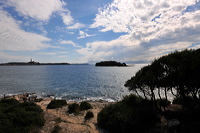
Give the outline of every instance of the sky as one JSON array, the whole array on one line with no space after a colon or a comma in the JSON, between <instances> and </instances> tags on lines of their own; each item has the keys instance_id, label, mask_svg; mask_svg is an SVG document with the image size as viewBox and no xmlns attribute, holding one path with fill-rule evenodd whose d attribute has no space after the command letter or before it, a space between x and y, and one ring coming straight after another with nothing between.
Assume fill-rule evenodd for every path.
<instances>
[{"instance_id":1,"label":"sky","mask_svg":"<svg viewBox=\"0 0 200 133\"><path fill-rule=\"evenodd\" d=\"M34 61L46 63L60 62L77 63L93 63L106 60L113 60L128 63L148 63L159 57L177 50L190 49L196 49L200 48L200 2L195 0L109 0L0 0L0 63L17 61L22 62L28 62L32 58Z\"/></svg>"}]
</instances>

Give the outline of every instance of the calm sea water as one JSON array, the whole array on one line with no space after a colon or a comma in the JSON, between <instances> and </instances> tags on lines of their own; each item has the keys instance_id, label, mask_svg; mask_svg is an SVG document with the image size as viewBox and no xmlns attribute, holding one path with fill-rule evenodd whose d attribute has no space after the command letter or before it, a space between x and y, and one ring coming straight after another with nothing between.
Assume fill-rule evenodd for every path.
<instances>
[{"instance_id":1,"label":"calm sea water","mask_svg":"<svg viewBox=\"0 0 200 133\"><path fill-rule=\"evenodd\" d=\"M136 65L129 67L96 67L93 65L66 65L60 66L62 65L55 66L0 66L0 95L3 96L3 94L15 94L31 92L35 93L40 96L51 95L55 95L55 97L69 100L88 99L97 100L95 99L110 100L118 100L129 93L128 89L124 87L125 82L133 76L136 72L138 70L145 65Z\"/></svg>"}]
</instances>

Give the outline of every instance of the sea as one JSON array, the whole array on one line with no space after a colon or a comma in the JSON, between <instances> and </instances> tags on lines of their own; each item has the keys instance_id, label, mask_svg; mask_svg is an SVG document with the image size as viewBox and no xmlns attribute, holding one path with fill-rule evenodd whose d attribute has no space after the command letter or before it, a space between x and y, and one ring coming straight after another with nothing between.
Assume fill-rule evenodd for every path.
<instances>
[{"instance_id":1,"label":"sea","mask_svg":"<svg viewBox=\"0 0 200 133\"><path fill-rule=\"evenodd\" d=\"M0 97L3 97L5 95L12 95L28 93L34 93L38 95L38 97L53 97L59 99L73 100L77 101L88 100L99 100L110 101L110 102L114 101L118 101L122 99L126 95L130 94L127 88L124 87L125 82L133 76L134 76L137 71L146 64L135 64L127 67L97 67L94 65L47 65L41 66L43 65L27 66L0 66Z\"/></svg>"}]
</instances>

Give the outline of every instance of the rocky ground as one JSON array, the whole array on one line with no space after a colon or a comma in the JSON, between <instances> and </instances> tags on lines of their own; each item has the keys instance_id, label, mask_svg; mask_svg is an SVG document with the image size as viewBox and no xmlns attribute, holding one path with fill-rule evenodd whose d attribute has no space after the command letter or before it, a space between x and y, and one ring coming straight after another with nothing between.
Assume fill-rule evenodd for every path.
<instances>
[{"instance_id":1,"label":"rocky ground","mask_svg":"<svg viewBox=\"0 0 200 133\"><path fill-rule=\"evenodd\" d=\"M44 113L44 116L46 121L44 127L39 131L42 133L51 133L56 125L60 127L60 129L59 133L104 133L107 131L104 131L96 126L97 122L97 115L100 110L111 103L105 102L99 102L97 101L93 102L89 102L92 106L94 108L86 111L81 111L80 113L76 114L67 114L68 106L65 106L61 108L57 109L46 109L46 107L49 103L52 100L50 99L45 99L40 102L36 103L43 109ZM85 120L84 118L87 111L91 111L94 113L94 117L89 120ZM68 104L75 103L73 102L68 102Z\"/></svg>"}]
</instances>

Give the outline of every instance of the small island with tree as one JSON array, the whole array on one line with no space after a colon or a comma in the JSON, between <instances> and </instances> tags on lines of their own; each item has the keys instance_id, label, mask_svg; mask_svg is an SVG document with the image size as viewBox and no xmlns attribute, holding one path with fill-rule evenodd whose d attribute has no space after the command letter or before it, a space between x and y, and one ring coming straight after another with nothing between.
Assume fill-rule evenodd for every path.
<instances>
[{"instance_id":1,"label":"small island with tree","mask_svg":"<svg viewBox=\"0 0 200 133\"><path fill-rule=\"evenodd\" d=\"M98 62L94 65L97 66L117 66L121 67L128 66L124 63L122 63L114 61L101 61L103 62Z\"/></svg>"}]
</instances>

